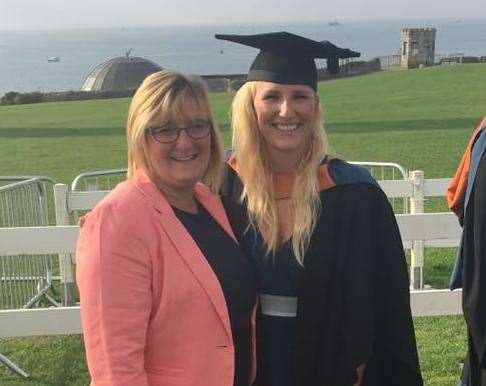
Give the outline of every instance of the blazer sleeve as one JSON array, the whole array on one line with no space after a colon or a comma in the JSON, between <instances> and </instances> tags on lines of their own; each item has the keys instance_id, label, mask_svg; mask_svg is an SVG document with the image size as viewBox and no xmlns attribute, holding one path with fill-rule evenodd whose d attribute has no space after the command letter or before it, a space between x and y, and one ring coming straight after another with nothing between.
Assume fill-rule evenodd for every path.
<instances>
[{"instance_id":1,"label":"blazer sleeve","mask_svg":"<svg viewBox=\"0 0 486 386\"><path fill-rule=\"evenodd\" d=\"M106 205L89 214L80 232L77 247L77 280L80 293L82 323L88 364L93 386L147 386L147 377L144 367L144 356L146 337L152 302L151 281L152 277L149 248L141 235L137 222L133 216Z\"/></svg>"}]
</instances>

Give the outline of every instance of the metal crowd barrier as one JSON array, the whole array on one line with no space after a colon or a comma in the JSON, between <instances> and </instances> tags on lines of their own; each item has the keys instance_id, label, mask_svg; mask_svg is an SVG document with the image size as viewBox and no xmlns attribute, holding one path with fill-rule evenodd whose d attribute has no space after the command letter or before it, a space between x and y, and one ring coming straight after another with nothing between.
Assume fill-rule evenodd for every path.
<instances>
[{"instance_id":1,"label":"metal crowd barrier","mask_svg":"<svg viewBox=\"0 0 486 386\"><path fill-rule=\"evenodd\" d=\"M378 182L385 181L407 180L409 178L407 169L397 163L385 162L373 162L351 161L349 163L361 166L367 169L370 173ZM396 214L403 214L410 213L409 206L409 202L408 198L405 197L401 198L388 198Z\"/></svg>"},{"instance_id":2,"label":"metal crowd barrier","mask_svg":"<svg viewBox=\"0 0 486 386\"><path fill-rule=\"evenodd\" d=\"M114 188L117 184L125 179L127 170L125 169L109 169L111 170L106 170L90 172L83 173L76 176L71 185L71 191L97 191L110 190Z\"/></svg>"},{"instance_id":3,"label":"metal crowd barrier","mask_svg":"<svg viewBox=\"0 0 486 386\"><path fill-rule=\"evenodd\" d=\"M104 191L113 189L117 184L126 178L126 169L112 169L106 170L82 173L76 176L71 185L71 191ZM374 162L350 161L350 163L361 166L367 169L370 173L377 181L394 180L408 180L408 171L402 166L396 163L386 162ZM393 197L390 201L394 209L395 213L409 213L409 204L407 198L397 199Z\"/></svg>"},{"instance_id":4,"label":"metal crowd barrier","mask_svg":"<svg viewBox=\"0 0 486 386\"><path fill-rule=\"evenodd\" d=\"M0 309L22 309L40 306L42 303L49 306L57 306L61 305L51 295L53 287L53 261L56 256L48 254L30 255L0 255ZM46 226L54 223L53 188L56 181L49 177L17 176L0 176L0 227ZM25 377L29 375L20 368L6 356L0 353L0 362L15 372ZM23 240L19 240L19 245Z\"/></svg>"},{"instance_id":5,"label":"metal crowd barrier","mask_svg":"<svg viewBox=\"0 0 486 386\"><path fill-rule=\"evenodd\" d=\"M50 295L53 285L52 281L53 275L53 255L22 255L20 256L0 256L0 309L9 309L28 308L39 305L42 299L49 305L59 306L58 302ZM55 181L48 177L10 177L0 176L0 227L44 226L54 223L54 210L52 197Z\"/></svg>"}]
</instances>

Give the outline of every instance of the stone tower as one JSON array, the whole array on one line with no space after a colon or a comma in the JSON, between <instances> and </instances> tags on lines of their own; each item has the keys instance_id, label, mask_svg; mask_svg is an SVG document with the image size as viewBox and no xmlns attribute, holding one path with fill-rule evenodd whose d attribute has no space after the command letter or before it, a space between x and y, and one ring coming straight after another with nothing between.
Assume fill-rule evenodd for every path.
<instances>
[{"instance_id":1,"label":"stone tower","mask_svg":"<svg viewBox=\"0 0 486 386\"><path fill-rule=\"evenodd\" d=\"M421 65L434 65L435 47L436 28L408 28L401 31L401 68L415 68Z\"/></svg>"}]
</instances>

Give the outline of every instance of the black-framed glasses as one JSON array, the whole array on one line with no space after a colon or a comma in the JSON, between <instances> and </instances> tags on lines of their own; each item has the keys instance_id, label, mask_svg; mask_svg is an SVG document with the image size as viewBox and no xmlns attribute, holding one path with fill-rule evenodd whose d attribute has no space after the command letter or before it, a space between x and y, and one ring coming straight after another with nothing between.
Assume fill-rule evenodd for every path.
<instances>
[{"instance_id":1,"label":"black-framed glasses","mask_svg":"<svg viewBox=\"0 0 486 386\"><path fill-rule=\"evenodd\" d=\"M148 128L147 131L157 142L164 143L168 143L175 142L179 138L181 131L185 131L188 136L193 139L202 139L208 136L211 131L212 125L209 121L201 120L195 120L190 123L184 127L177 127L177 125L173 123L169 123L159 127Z\"/></svg>"}]
</instances>

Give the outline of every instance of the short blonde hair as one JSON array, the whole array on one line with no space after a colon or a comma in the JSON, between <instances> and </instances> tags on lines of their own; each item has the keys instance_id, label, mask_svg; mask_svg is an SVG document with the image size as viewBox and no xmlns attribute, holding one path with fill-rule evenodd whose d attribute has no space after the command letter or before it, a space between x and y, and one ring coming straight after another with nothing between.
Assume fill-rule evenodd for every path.
<instances>
[{"instance_id":1,"label":"short blonde hair","mask_svg":"<svg viewBox=\"0 0 486 386\"><path fill-rule=\"evenodd\" d=\"M238 173L244 185L241 200L246 200L250 219L253 224L268 230L267 245L267 252L276 252L284 240L280 240L280 229L277 211L277 205L274 197L273 176L266 148L258 124L254 103L256 91L256 82L248 82L237 91L232 104L233 154L237 161ZM321 203L318 190L317 171L320 164L327 151L327 138L322 124L321 109L317 93L315 93L316 107L311 133L308 137L305 152L301 158L296 170L296 177L291 197L291 204L293 216L292 248L297 259L303 266L304 256L321 210Z\"/></svg>"},{"instance_id":2,"label":"short blonde hair","mask_svg":"<svg viewBox=\"0 0 486 386\"><path fill-rule=\"evenodd\" d=\"M147 141L146 130L153 125L163 122L169 121L175 117L187 114L184 109L188 101L194 102L196 106L206 113L212 128L210 137L211 145L209 164L202 180L212 191L217 192L220 185L223 156L223 147L220 133L211 109L208 93L205 85L199 78L192 76L186 76L179 73L167 71L159 71L145 78L132 99L128 113L127 126L128 167L127 178L131 178L138 169L142 169L152 176L153 169L147 151Z\"/></svg>"}]
</instances>

